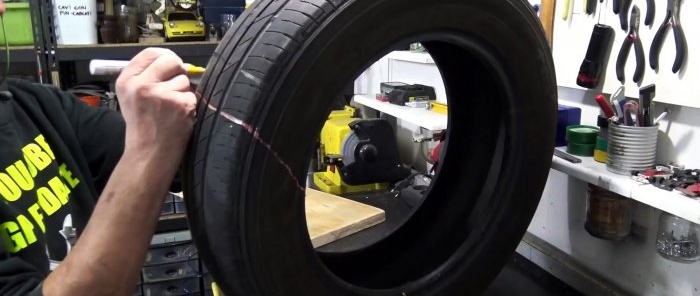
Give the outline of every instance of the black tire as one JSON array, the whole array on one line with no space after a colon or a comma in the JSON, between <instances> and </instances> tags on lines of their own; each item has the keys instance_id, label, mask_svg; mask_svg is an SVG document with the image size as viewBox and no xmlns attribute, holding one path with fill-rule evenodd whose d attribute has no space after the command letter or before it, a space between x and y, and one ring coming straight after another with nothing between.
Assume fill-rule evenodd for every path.
<instances>
[{"instance_id":1,"label":"black tire","mask_svg":"<svg viewBox=\"0 0 700 296\"><path fill-rule=\"evenodd\" d=\"M197 113L197 124L185 168L187 209L192 232L203 261L227 295L334 295L479 295L509 259L535 212L549 171L555 134L557 93L551 54L537 18L525 0L257 0L240 18L234 31L229 32L213 55L199 89L203 98ZM397 47L416 41L422 41L439 66L449 97L449 134L442 164L423 204L400 229L375 244L351 253L315 253L309 240L304 213L304 195L297 180L305 176L312 148L334 99L346 85L375 60ZM257 141L254 134L270 145Z\"/></svg>"}]
</instances>

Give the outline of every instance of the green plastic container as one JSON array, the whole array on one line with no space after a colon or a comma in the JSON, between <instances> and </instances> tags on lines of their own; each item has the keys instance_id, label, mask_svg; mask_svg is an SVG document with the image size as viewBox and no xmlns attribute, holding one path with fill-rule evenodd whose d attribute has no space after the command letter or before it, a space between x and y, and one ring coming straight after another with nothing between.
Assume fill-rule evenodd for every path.
<instances>
[{"instance_id":1,"label":"green plastic container","mask_svg":"<svg viewBox=\"0 0 700 296\"><path fill-rule=\"evenodd\" d=\"M33 45L33 38L29 5L27 2L17 3L5 2L5 6L6 10L3 16L3 20L6 32L8 33L7 41L10 46ZM5 36L0 25L0 47L5 47Z\"/></svg>"}]
</instances>

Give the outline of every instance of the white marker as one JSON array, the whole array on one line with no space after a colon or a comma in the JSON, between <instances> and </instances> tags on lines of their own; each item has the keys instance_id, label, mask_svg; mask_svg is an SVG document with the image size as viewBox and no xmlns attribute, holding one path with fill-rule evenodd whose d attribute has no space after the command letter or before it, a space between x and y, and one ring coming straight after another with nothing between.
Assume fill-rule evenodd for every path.
<instances>
[{"instance_id":1,"label":"white marker","mask_svg":"<svg viewBox=\"0 0 700 296\"><path fill-rule=\"evenodd\" d=\"M128 65L129 61L117 60L110 60L94 59L90 61L89 70L91 75L106 75L115 76L119 75L124 68ZM205 69L201 67L195 66L191 64L184 64L187 68L187 75L200 75L204 73Z\"/></svg>"}]
</instances>

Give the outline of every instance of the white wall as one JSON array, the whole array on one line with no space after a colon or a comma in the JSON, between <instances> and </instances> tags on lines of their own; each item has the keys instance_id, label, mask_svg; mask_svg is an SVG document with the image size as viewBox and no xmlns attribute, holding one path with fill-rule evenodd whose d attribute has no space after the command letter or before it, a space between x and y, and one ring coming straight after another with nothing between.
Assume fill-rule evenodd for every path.
<instances>
[{"instance_id":1,"label":"white wall","mask_svg":"<svg viewBox=\"0 0 700 296\"><path fill-rule=\"evenodd\" d=\"M665 109L669 109L672 113L661 122L659 128L661 130L658 147L658 153L657 162L666 163L670 161L675 161L690 167L700 168L700 137L697 138L693 136L700 131L698 124L700 123L700 109L655 102L653 104L654 118ZM560 104L579 107L582 108L582 122L588 124L595 125L597 116L600 109L594 101L595 92L563 87L559 87L559 100Z\"/></svg>"},{"instance_id":2,"label":"white wall","mask_svg":"<svg viewBox=\"0 0 700 296\"><path fill-rule=\"evenodd\" d=\"M589 235L584 228L587 184L557 171L552 170L539 207L528 231L537 237L547 242L569 256L572 261L583 266L623 290L634 295L700 295L700 263L684 264L667 260L656 254L655 241L659 211L643 204L630 200L633 205L633 233L629 238L621 242L614 242L598 239ZM700 130L695 126L700 115L700 109L656 103L656 110L670 109L674 113L660 125L659 162L676 161L689 167L700 168L700 139L692 136ZM593 100L594 93L569 88L559 87L559 103L582 107L582 123L595 124L595 119L599 111Z\"/></svg>"},{"instance_id":3,"label":"white wall","mask_svg":"<svg viewBox=\"0 0 700 296\"><path fill-rule=\"evenodd\" d=\"M650 48L654 37L666 14L667 1L655 0L656 11L655 20L652 26L643 25L646 14L646 0L629 0L639 7L641 15L639 34L644 50L645 58L645 75L640 84L633 83L632 78L635 68L635 54L630 52L625 69L625 86L630 97L638 97L639 87L655 83L657 87L657 100L688 106L700 107L700 86L697 82L700 77L700 65L697 60L700 49L700 20L697 15L700 10L700 1L687 0L682 2L680 13L680 22L683 26L688 48L686 64L675 75L671 70L676 54L673 32L669 32L663 43L659 58L659 69L655 72L649 65ZM563 1L557 1L554 22L553 53L559 85L576 88L576 78L587 49L593 27L599 21L595 15L588 16L583 11L583 1L571 0L573 13L566 21L561 18L564 8ZM615 65L621 46L627 35L621 28L619 17L612 12L612 1L604 1L601 22L613 28L615 33L613 45L607 66L604 70L603 81L600 86L606 94L614 92L621 84L617 79Z\"/></svg>"},{"instance_id":4,"label":"white wall","mask_svg":"<svg viewBox=\"0 0 700 296\"><path fill-rule=\"evenodd\" d=\"M633 207L633 234L623 242L612 242L598 239L589 235L584 228L586 205L586 184L557 171L552 170L539 207L529 228L528 232L556 248L571 261L610 283L618 289L634 295L687 295L700 296L700 263L684 264L668 261L655 253L655 240L659 211L631 200ZM673 112L660 125L659 153L658 161L662 163L673 161L684 164L688 167L700 168L700 137L694 137L700 130L697 126L700 109L655 103L654 108L657 114L667 108ZM582 108L582 123L595 125L599 109L593 99L596 93L572 88L559 87L559 102L563 104ZM390 77L388 61L384 58L356 81L356 90L360 93L377 93L379 81L386 81ZM419 131L418 127L398 121L397 126L403 162L419 159L416 145L410 142L409 136ZM391 68L392 73L399 72L414 77L419 74L407 71L416 65L403 66L394 64ZM556 274L561 271L543 266ZM414 80L410 83L427 83L424 81ZM527 257L536 255L522 254Z\"/></svg>"},{"instance_id":5,"label":"white wall","mask_svg":"<svg viewBox=\"0 0 700 296\"><path fill-rule=\"evenodd\" d=\"M436 91L437 101L446 103L446 97L444 85L439 72L434 63L419 63L392 59L385 57L375 63L358 77L355 82L355 94L361 94L374 95L380 93L380 82L396 81L410 84L414 84L418 83L434 87ZM383 116L387 119L394 123L399 149L400 158L402 163L408 165L413 165L416 170L426 172L431 166L425 162L421 153L426 153L436 145L435 143L425 143L426 146L422 152L419 144L413 142L414 135L430 135L431 132L420 128L420 127L409 122L394 118L390 116Z\"/></svg>"}]
</instances>

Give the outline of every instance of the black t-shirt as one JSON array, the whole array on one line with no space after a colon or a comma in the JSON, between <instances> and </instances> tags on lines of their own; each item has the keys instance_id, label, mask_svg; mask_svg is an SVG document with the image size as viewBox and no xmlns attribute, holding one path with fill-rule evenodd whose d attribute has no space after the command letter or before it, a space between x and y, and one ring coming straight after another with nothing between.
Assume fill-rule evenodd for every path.
<instances>
[{"instance_id":1,"label":"black t-shirt","mask_svg":"<svg viewBox=\"0 0 700 296\"><path fill-rule=\"evenodd\" d=\"M99 193L104 187L123 150L125 125L121 115L104 108L90 107L74 97L52 87L9 79L8 84L13 97L8 100L0 100L0 295L25 295L36 289L45 277L68 253L77 236L87 223Z\"/></svg>"}]
</instances>

